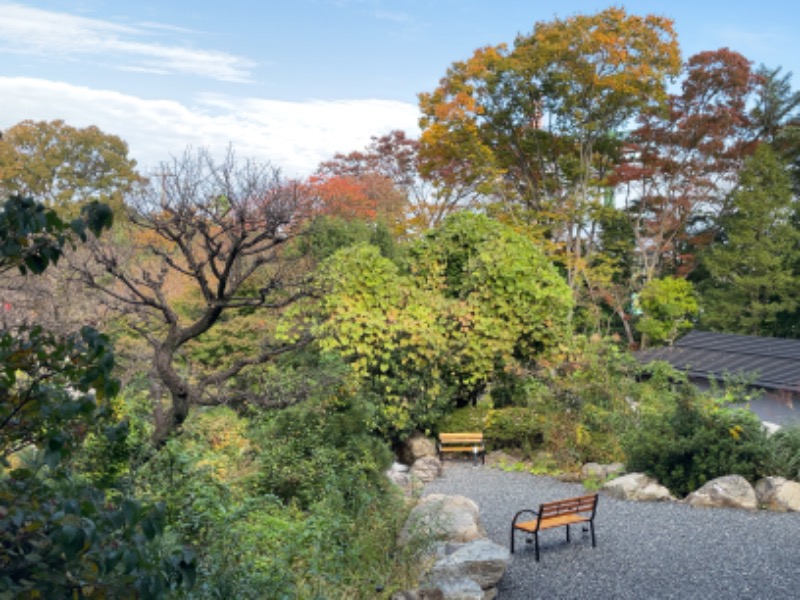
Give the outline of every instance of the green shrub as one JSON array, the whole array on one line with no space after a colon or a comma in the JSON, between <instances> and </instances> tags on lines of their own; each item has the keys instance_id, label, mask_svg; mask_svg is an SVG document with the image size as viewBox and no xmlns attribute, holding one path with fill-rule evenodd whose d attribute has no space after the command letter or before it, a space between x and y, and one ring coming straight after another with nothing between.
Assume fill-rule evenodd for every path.
<instances>
[{"instance_id":1,"label":"green shrub","mask_svg":"<svg viewBox=\"0 0 800 600\"><path fill-rule=\"evenodd\" d=\"M489 404L479 403L474 406L471 405L456 409L451 412L437 423L435 432L485 432L489 415L493 410Z\"/></svg>"},{"instance_id":2,"label":"green shrub","mask_svg":"<svg viewBox=\"0 0 800 600\"><path fill-rule=\"evenodd\" d=\"M627 457L627 471L642 471L653 477L680 498L697 489L710 480L724 475L737 474L754 483L761 477L768 457L768 439L756 415L748 410L726 408L689 386L684 385L679 388L679 393L654 410L644 406L639 426L628 434L623 441Z\"/></svg>"},{"instance_id":3,"label":"green shrub","mask_svg":"<svg viewBox=\"0 0 800 600\"><path fill-rule=\"evenodd\" d=\"M368 432L369 415L365 408L350 401L325 401L306 403L271 414L255 425L251 432L251 439L258 449L259 467L255 485L256 492L276 495L286 502L295 501L304 509L334 490L341 490L352 500L354 509L362 500L361 495L369 495L387 486L383 472L392 462L391 452L386 444Z\"/></svg>"},{"instance_id":4,"label":"green shrub","mask_svg":"<svg viewBox=\"0 0 800 600\"><path fill-rule=\"evenodd\" d=\"M483 432L489 450L504 449L512 449L521 450L529 454L539 448L543 441L544 420L542 415L537 413L534 409L522 407L510 407L495 409L486 404L479 403L475 406L468 406L455 410L437 424L437 432Z\"/></svg>"},{"instance_id":5,"label":"green shrub","mask_svg":"<svg viewBox=\"0 0 800 600\"><path fill-rule=\"evenodd\" d=\"M765 475L778 476L800 482L800 425L794 425L789 427L784 427L770 436L768 446L769 453Z\"/></svg>"},{"instance_id":6,"label":"green shrub","mask_svg":"<svg viewBox=\"0 0 800 600\"><path fill-rule=\"evenodd\" d=\"M151 497L165 501L170 531L190 542L197 554L198 581L190 596L195 599L249 598L373 598L377 586L395 589L410 587L416 574L415 547L397 548L397 536L408 512L399 493L388 484L383 472L392 458L386 444L368 433L369 411L355 401L311 400L287 409L243 417L224 407L192 412L180 436L171 440L149 463L139 477Z\"/></svg>"},{"instance_id":7,"label":"green shrub","mask_svg":"<svg viewBox=\"0 0 800 600\"><path fill-rule=\"evenodd\" d=\"M544 417L533 409L521 407L509 407L490 411L487 421L485 434L493 448L519 449L529 454L542 446L544 438Z\"/></svg>"}]
</instances>

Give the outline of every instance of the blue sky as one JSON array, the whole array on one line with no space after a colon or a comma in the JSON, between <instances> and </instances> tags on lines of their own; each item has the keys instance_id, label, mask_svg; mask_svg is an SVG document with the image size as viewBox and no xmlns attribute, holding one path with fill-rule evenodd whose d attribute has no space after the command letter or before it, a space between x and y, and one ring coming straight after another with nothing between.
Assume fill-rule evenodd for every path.
<instances>
[{"instance_id":1,"label":"blue sky","mask_svg":"<svg viewBox=\"0 0 800 600\"><path fill-rule=\"evenodd\" d=\"M362 149L372 137L398 128L417 136L417 93L432 90L451 63L469 57L474 49L488 44L512 43L518 33L530 33L535 22L602 10L613 3L589 0L299 0L190 0L56 0L46 1L0 0L0 130L26 119L62 119L78 128L93 124L126 140L144 172L188 146L205 146L221 152L230 142L239 154L272 162L290 175L305 175L334 153ZM658 14L674 19L684 57L727 46L759 64L795 72L794 88L800 87L800 1L701 0L637 1L615 3L636 14Z\"/></svg>"}]
</instances>

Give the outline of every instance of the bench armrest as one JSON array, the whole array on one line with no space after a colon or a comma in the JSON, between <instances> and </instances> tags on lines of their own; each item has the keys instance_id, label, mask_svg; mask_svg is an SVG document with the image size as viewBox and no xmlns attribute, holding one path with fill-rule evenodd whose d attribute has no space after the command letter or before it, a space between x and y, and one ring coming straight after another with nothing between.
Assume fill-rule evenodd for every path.
<instances>
[{"instance_id":1,"label":"bench armrest","mask_svg":"<svg viewBox=\"0 0 800 600\"><path fill-rule=\"evenodd\" d=\"M512 529L516 524L519 517L524 514L527 513L531 514L538 518L538 512L534 510L530 509L525 509L518 511L513 518L512 523Z\"/></svg>"}]
</instances>

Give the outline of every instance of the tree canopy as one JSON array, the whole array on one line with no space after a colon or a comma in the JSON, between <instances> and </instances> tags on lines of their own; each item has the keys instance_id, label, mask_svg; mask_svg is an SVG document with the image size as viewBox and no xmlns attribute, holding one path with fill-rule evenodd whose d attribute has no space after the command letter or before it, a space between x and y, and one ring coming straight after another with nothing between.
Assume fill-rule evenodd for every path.
<instances>
[{"instance_id":1,"label":"tree canopy","mask_svg":"<svg viewBox=\"0 0 800 600\"><path fill-rule=\"evenodd\" d=\"M124 198L142 180L136 169L136 161L128 157L128 146L121 138L104 132L97 127L75 128L60 120L48 121L25 120L4 131L0 140L0 190L6 195L14 194L35 198L68 217L76 215L83 204L92 201L102 202L117 211L122 210Z\"/></svg>"}]
</instances>

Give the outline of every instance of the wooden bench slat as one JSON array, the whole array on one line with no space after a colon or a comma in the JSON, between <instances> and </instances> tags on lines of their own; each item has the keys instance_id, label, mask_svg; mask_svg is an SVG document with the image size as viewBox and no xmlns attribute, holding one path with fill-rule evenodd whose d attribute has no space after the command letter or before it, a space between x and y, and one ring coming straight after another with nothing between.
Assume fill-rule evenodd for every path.
<instances>
[{"instance_id":1,"label":"wooden bench slat","mask_svg":"<svg viewBox=\"0 0 800 600\"><path fill-rule=\"evenodd\" d=\"M482 462L485 462L485 450L483 433L477 432L458 432L456 433L440 433L438 437L438 448L440 459L443 460L445 453L472 453L476 461L477 455L481 456Z\"/></svg>"}]
</instances>

